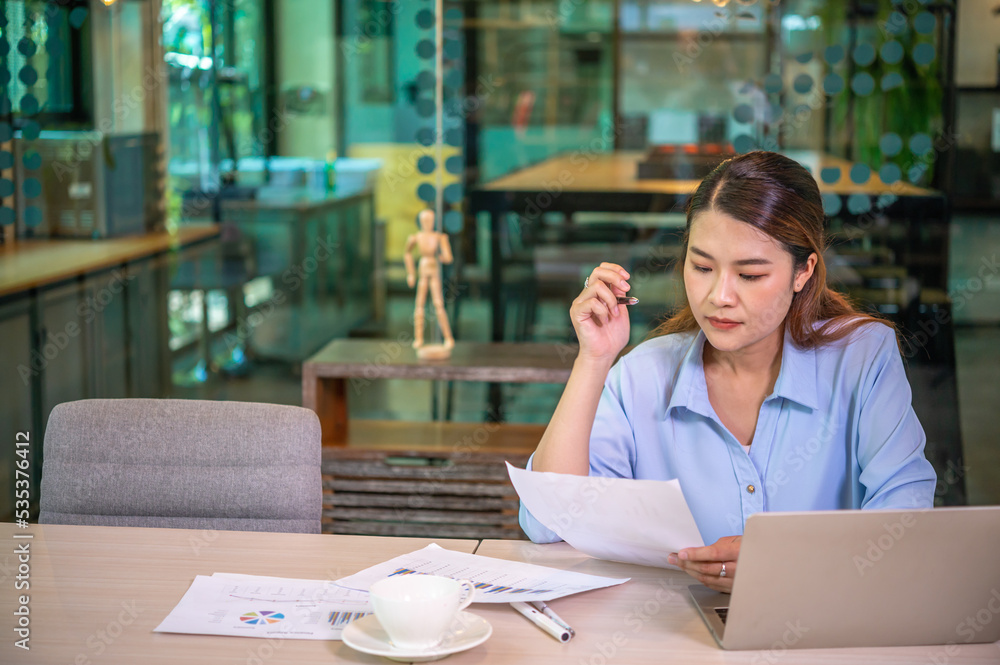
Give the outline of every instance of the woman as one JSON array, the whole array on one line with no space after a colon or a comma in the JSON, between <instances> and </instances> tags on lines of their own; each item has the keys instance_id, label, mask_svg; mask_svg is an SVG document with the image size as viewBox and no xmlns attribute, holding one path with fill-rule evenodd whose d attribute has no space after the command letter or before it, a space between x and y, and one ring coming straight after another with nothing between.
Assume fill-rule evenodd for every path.
<instances>
[{"instance_id":1,"label":"woman","mask_svg":"<svg viewBox=\"0 0 1000 665\"><path fill-rule=\"evenodd\" d=\"M911 396L892 324L861 313L826 285L822 202L816 182L803 166L779 154L757 151L721 163L700 185L688 205L686 231L680 265L688 304L654 332L654 336L614 363L629 338L629 313L616 299L630 290L629 275L621 266L605 262L595 269L569 311L580 342L580 352L555 412L529 464L529 469L574 474L679 481L707 546L674 552L669 560L710 588L729 592L735 577L744 519L754 512L851 508L932 508L936 474L924 455L925 435L911 407ZM521 525L534 542L550 542L559 538L521 508Z\"/></svg>"}]
</instances>

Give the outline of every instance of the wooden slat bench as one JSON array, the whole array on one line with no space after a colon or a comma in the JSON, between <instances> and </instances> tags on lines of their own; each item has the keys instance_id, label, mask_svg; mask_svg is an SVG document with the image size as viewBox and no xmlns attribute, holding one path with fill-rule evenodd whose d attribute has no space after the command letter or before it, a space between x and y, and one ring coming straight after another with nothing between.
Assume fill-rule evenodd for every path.
<instances>
[{"instance_id":1,"label":"wooden slat bench","mask_svg":"<svg viewBox=\"0 0 1000 665\"><path fill-rule=\"evenodd\" d=\"M324 505L323 520L324 532L375 535L494 538L522 538L517 522L518 499L508 480L504 460L523 467L542 434L544 426L489 423L402 422L357 420L352 423L349 441L339 446L323 446Z\"/></svg>"}]
</instances>

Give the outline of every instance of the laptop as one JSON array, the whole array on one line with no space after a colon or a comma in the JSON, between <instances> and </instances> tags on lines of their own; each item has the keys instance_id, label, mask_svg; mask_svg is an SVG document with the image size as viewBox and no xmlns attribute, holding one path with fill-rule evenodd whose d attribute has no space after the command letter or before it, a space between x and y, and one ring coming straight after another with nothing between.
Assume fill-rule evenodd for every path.
<instances>
[{"instance_id":1,"label":"laptop","mask_svg":"<svg viewBox=\"0 0 1000 665\"><path fill-rule=\"evenodd\" d=\"M746 522L732 594L720 594L700 584L688 587L698 609L721 648L733 650L928 645L987 643L1000 640L1000 506L899 511L895 510L852 510L753 514Z\"/></svg>"}]
</instances>

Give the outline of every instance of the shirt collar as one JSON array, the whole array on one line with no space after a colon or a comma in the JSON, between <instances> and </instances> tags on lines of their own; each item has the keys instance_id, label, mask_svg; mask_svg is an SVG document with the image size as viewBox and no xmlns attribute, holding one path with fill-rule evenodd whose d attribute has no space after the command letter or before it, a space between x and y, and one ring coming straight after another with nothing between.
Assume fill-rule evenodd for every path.
<instances>
[{"instance_id":1,"label":"shirt collar","mask_svg":"<svg viewBox=\"0 0 1000 665\"><path fill-rule=\"evenodd\" d=\"M784 333L782 356L782 362L772 395L790 400L812 409L818 408L816 359L814 349L803 349L795 345L790 333L786 329ZM665 420L673 408L682 407L706 417L712 417L714 412L708 397L703 364L703 350L706 339L703 331L699 330L692 340L679 366L670 396L663 415Z\"/></svg>"}]
</instances>

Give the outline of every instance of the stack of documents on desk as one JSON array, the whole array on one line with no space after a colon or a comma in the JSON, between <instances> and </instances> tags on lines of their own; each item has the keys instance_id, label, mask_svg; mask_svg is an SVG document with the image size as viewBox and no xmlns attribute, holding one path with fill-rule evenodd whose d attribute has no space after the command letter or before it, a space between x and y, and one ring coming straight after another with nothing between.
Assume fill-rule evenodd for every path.
<instances>
[{"instance_id":1,"label":"stack of documents on desk","mask_svg":"<svg viewBox=\"0 0 1000 665\"><path fill-rule=\"evenodd\" d=\"M597 558L656 567L677 568L667 562L668 554L684 548L704 546L702 538L677 480L665 481L642 480L536 472L517 468L507 463L508 473L521 501L534 518L576 549Z\"/></svg>"},{"instance_id":2,"label":"stack of documents on desk","mask_svg":"<svg viewBox=\"0 0 1000 665\"><path fill-rule=\"evenodd\" d=\"M614 579L451 551L433 545L376 565L336 582L220 573L209 576L197 576L179 603L154 631L161 632L277 638L340 640L343 628L352 621L371 613L368 589L375 581L391 576L411 574L433 574L472 581L476 588L475 602L499 603L549 600L589 590L621 584L628 579Z\"/></svg>"},{"instance_id":3,"label":"stack of documents on desk","mask_svg":"<svg viewBox=\"0 0 1000 665\"><path fill-rule=\"evenodd\" d=\"M368 589L374 582L387 577L410 574L429 574L471 581L476 588L474 602L498 603L546 601L590 590L626 583L628 578L616 579L560 570L554 568L447 550L433 544L421 550L398 557L337 581L338 585L351 590Z\"/></svg>"}]
</instances>

